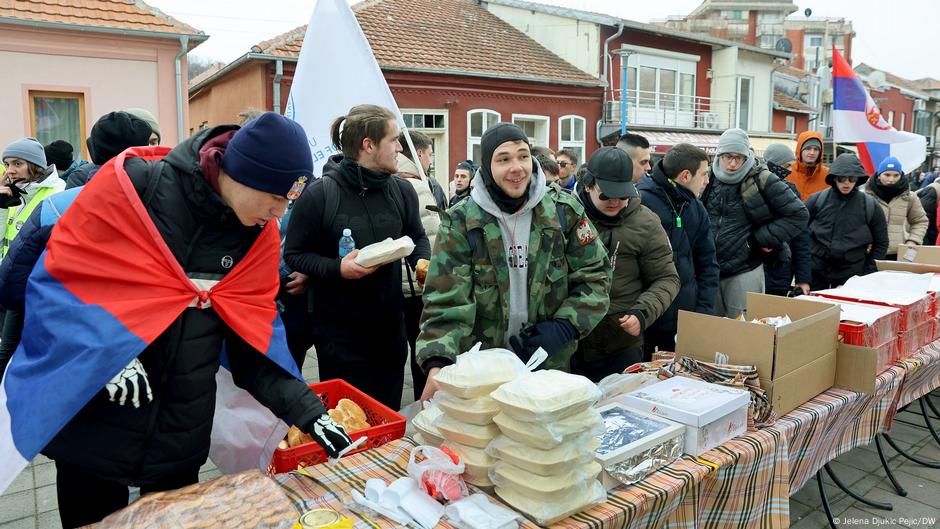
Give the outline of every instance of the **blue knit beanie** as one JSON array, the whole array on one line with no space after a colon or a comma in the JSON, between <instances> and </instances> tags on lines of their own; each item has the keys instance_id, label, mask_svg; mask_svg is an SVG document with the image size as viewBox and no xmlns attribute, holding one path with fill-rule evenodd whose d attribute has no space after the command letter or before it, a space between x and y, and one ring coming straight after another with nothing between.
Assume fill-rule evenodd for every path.
<instances>
[{"instance_id":1,"label":"blue knit beanie","mask_svg":"<svg viewBox=\"0 0 940 529\"><path fill-rule=\"evenodd\" d=\"M898 159L892 156L890 156L882 160L877 169L877 174L880 174L886 171L896 171L903 176L904 174L901 164Z\"/></svg>"},{"instance_id":2,"label":"blue knit beanie","mask_svg":"<svg viewBox=\"0 0 940 529\"><path fill-rule=\"evenodd\" d=\"M35 138L27 137L14 141L5 148L0 156L0 161L10 158L16 158L21 159L43 168L48 166L43 146Z\"/></svg>"},{"instance_id":3,"label":"blue knit beanie","mask_svg":"<svg viewBox=\"0 0 940 529\"><path fill-rule=\"evenodd\" d=\"M227 174L236 181L254 189L286 197L293 200L299 197L304 187L313 177L313 164L307 136L302 127L294 121L273 112L267 112L247 124L234 135L227 147L221 161L222 167Z\"/></svg>"}]
</instances>

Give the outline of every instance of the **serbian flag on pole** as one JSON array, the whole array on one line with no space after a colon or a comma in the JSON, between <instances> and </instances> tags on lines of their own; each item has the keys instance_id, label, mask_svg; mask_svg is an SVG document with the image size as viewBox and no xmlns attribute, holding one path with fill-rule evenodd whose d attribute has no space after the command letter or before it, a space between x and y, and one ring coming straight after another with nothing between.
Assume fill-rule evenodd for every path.
<instances>
[{"instance_id":1,"label":"serbian flag on pole","mask_svg":"<svg viewBox=\"0 0 940 529\"><path fill-rule=\"evenodd\" d=\"M900 162L904 171L911 171L922 163L926 157L926 138L920 135L897 130L885 120L880 111L861 81L838 50L833 45L833 140L837 143L857 143L859 158L868 173L873 175L882 160L890 156L896 157Z\"/></svg>"},{"instance_id":2,"label":"serbian flag on pole","mask_svg":"<svg viewBox=\"0 0 940 529\"><path fill-rule=\"evenodd\" d=\"M4 491L16 476L97 392L173 323L188 306L214 311L250 345L299 378L299 372L287 349L284 331L274 303L278 287L279 240L276 222L267 224L245 257L220 281L210 287L199 286L189 279L163 240L124 169L125 158L162 159L169 150L164 147L131 148L105 164L57 222L47 245L28 281L26 311L22 341L13 356L0 385L0 492ZM267 411L265 432L255 432L259 438L271 435L276 418Z\"/></svg>"}]
</instances>

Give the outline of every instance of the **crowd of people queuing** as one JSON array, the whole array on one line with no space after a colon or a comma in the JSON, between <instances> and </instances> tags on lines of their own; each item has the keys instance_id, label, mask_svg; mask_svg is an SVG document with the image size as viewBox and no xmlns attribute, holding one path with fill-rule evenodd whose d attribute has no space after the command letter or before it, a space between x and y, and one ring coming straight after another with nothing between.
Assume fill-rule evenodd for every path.
<instances>
[{"instance_id":1,"label":"crowd of people queuing","mask_svg":"<svg viewBox=\"0 0 940 529\"><path fill-rule=\"evenodd\" d=\"M0 202L7 219L0 248L0 303L3 309L0 375L23 337L36 330L26 315L29 275L75 219L64 212L92 196L96 179L129 183L165 246L193 284L218 284L236 269L262 265L250 256L272 228L277 231L281 254L262 257L281 261L276 301L292 358L299 369L313 345L321 379L342 378L393 409L400 408L406 365L410 361L416 399L431 399L438 388L432 375L476 343L512 350L525 362L541 347L549 355L543 366L600 379L675 346L679 310L736 317L745 310L746 292L763 292L784 296L840 285L852 276L874 271L874 260L894 257L904 245L936 243L938 183L922 173L911 179L895 158L883 160L874 175L867 174L855 154L841 154L825 167L823 136L810 130L797 136L795 153L786 144L770 144L759 157L743 129L725 130L712 159L695 145L680 143L655 159L649 141L633 132L581 159L581 152L535 146L517 125L502 122L484 131L479 159L458 162L446 191L432 175L433 142L421 132L399 130L393 111L376 105L358 105L332 123L331 138L338 150L315 179L306 135L299 125L277 114L254 112L242 116L242 123L205 129L171 149L161 146L161 128L152 114L141 108L110 112L95 122L87 142L88 162L76 147L60 139L43 146L33 138L20 138L4 147ZM128 503L127 486L139 486L144 493L193 484L207 456L222 345L235 382L278 415L299 426L335 456L350 440L305 385L249 346L244 331L200 298L181 314L63 428L44 452L56 461L58 498L63 527L92 523ZM339 240L349 233L359 249L388 238L411 237L414 252L403 261L369 268L356 263L357 249L342 255ZM426 279L415 272L421 259L430 259ZM273 305L273 296L256 292L254 302Z\"/></svg>"}]
</instances>

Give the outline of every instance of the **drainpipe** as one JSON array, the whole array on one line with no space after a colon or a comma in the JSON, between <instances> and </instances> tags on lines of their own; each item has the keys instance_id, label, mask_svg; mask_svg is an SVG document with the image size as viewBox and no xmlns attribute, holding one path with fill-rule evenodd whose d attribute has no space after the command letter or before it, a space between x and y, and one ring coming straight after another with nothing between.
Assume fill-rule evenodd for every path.
<instances>
[{"instance_id":1,"label":"drainpipe","mask_svg":"<svg viewBox=\"0 0 940 529\"><path fill-rule=\"evenodd\" d=\"M617 33L605 40L604 45L603 68L602 81L605 82L604 104L606 109L606 105L608 94L608 90L609 88L612 92L610 79L608 79L609 69L608 65L611 60L609 50L609 46L612 41L621 36L624 30L624 26L622 22L619 25Z\"/></svg>"},{"instance_id":2,"label":"drainpipe","mask_svg":"<svg viewBox=\"0 0 940 529\"><path fill-rule=\"evenodd\" d=\"M273 111L281 115L281 88L280 83L283 76L283 60L279 59L276 62L276 68L273 80L272 93L273 105Z\"/></svg>"},{"instance_id":3,"label":"drainpipe","mask_svg":"<svg viewBox=\"0 0 940 529\"><path fill-rule=\"evenodd\" d=\"M177 143L183 142L184 137L183 104L183 82L181 58L187 54L188 50L189 36L184 35L180 37L180 51L175 57L176 91L177 129L178 136Z\"/></svg>"}]
</instances>

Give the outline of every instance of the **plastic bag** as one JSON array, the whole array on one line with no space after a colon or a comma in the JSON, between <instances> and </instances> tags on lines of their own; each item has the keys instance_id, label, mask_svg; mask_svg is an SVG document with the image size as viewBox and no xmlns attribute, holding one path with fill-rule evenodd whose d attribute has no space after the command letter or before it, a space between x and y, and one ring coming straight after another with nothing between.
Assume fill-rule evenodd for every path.
<instances>
[{"instance_id":1,"label":"plastic bag","mask_svg":"<svg viewBox=\"0 0 940 529\"><path fill-rule=\"evenodd\" d=\"M595 461L575 467L565 473L551 476L542 476L524 470L509 463L500 461L493 465L489 474L490 479L497 487L514 489L527 496L549 502L561 501L570 496L576 496L595 482L602 469L601 465Z\"/></svg>"},{"instance_id":2,"label":"plastic bag","mask_svg":"<svg viewBox=\"0 0 940 529\"><path fill-rule=\"evenodd\" d=\"M616 373L608 376L599 381L597 385L602 395L600 400L604 401L660 381L657 377L647 373Z\"/></svg>"},{"instance_id":3,"label":"plastic bag","mask_svg":"<svg viewBox=\"0 0 940 529\"><path fill-rule=\"evenodd\" d=\"M417 446L411 452L407 469L408 475L416 481L434 499L445 501L452 501L467 496L469 492L467 486L459 476L465 472L465 467L458 457L441 449L430 446Z\"/></svg>"},{"instance_id":4,"label":"plastic bag","mask_svg":"<svg viewBox=\"0 0 940 529\"><path fill-rule=\"evenodd\" d=\"M450 524L459 529L514 529L518 527L518 519L522 518L518 513L490 501L485 494L477 493L453 503L445 507L445 514Z\"/></svg>"},{"instance_id":5,"label":"plastic bag","mask_svg":"<svg viewBox=\"0 0 940 529\"><path fill-rule=\"evenodd\" d=\"M602 484L596 480L592 480L583 488L565 498L560 501L550 502L530 497L511 487L504 488L500 487L495 487L495 493L510 506L529 517L539 525L546 526L580 512L593 505L598 504L606 500L607 494Z\"/></svg>"},{"instance_id":6,"label":"plastic bag","mask_svg":"<svg viewBox=\"0 0 940 529\"><path fill-rule=\"evenodd\" d=\"M489 470L497 460L482 449L469 446L453 442L446 442L444 446L459 456L460 460L464 463L465 469L464 478L472 483L485 479L488 484L489 480Z\"/></svg>"},{"instance_id":7,"label":"plastic bag","mask_svg":"<svg viewBox=\"0 0 940 529\"><path fill-rule=\"evenodd\" d=\"M528 373L504 384L494 391L491 396L498 402L502 412L519 420L530 422L549 422L556 421L575 414L592 406L600 399L601 393L595 384L585 377L554 370L543 370Z\"/></svg>"},{"instance_id":8,"label":"plastic bag","mask_svg":"<svg viewBox=\"0 0 940 529\"><path fill-rule=\"evenodd\" d=\"M415 245L411 238L407 235L396 239L386 238L385 240L369 245L361 249L355 259L356 264L366 267L380 266L386 264L397 261L410 255L415 250Z\"/></svg>"},{"instance_id":9,"label":"plastic bag","mask_svg":"<svg viewBox=\"0 0 940 529\"><path fill-rule=\"evenodd\" d=\"M534 448L514 440L504 435L498 436L487 447L485 452L494 458L511 463L520 468L539 475L548 476L563 474L580 465L587 464L595 459L595 451L600 445L599 440L593 435L589 433L567 439L557 447L546 450Z\"/></svg>"},{"instance_id":10,"label":"plastic bag","mask_svg":"<svg viewBox=\"0 0 940 529\"><path fill-rule=\"evenodd\" d=\"M526 366L512 351L500 348L480 350L482 344L478 342L468 351L457 356L454 364L442 368L435 376L440 388L457 397L468 399L489 395L493 391L503 384L529 371Z\"/></svg>"},{"instance_id":11,"label":"plastic bag","mask_svg":"<svg viewBox=\"0 0 940 529\"><path fill-rule=\"evenodd\" d=\"M598 435L604 432L604 422L598 411L592 408L588 408L577 414L551 423L529 422L521 421L502 412L494 417L495 422L503 434L521 443L538 449L547 450L554 448L562 444L568 437L583 434Z\"/></svg>"},{"instance_id":12,"label":"plastic bag","mask_svg":"<svg viewBox=\"0 0 940 529\"><path fill-rule=\"evenodd\" d=\"M459 421L445 414L443 414L435 420L434 424L444 438L451 441L474 447L483 449L488 445L490 441L498 435L500 431L496 424L492 423L484 426L470 424Z\"/></svg>"},{"instance_id":13,"label":"plastic bag","mask_svg":"<svg viewBox=\"0 0 940 529\"><path fill-rule=\"evenodd\" d=\"M458 397L445 390L440 390L435 395L439 407L448 415L460 421L471 424L484 426L493 423L493 417L500 411L497 402L489 396L483 396L469 399Z\"/></svg>"}]
</instances>

